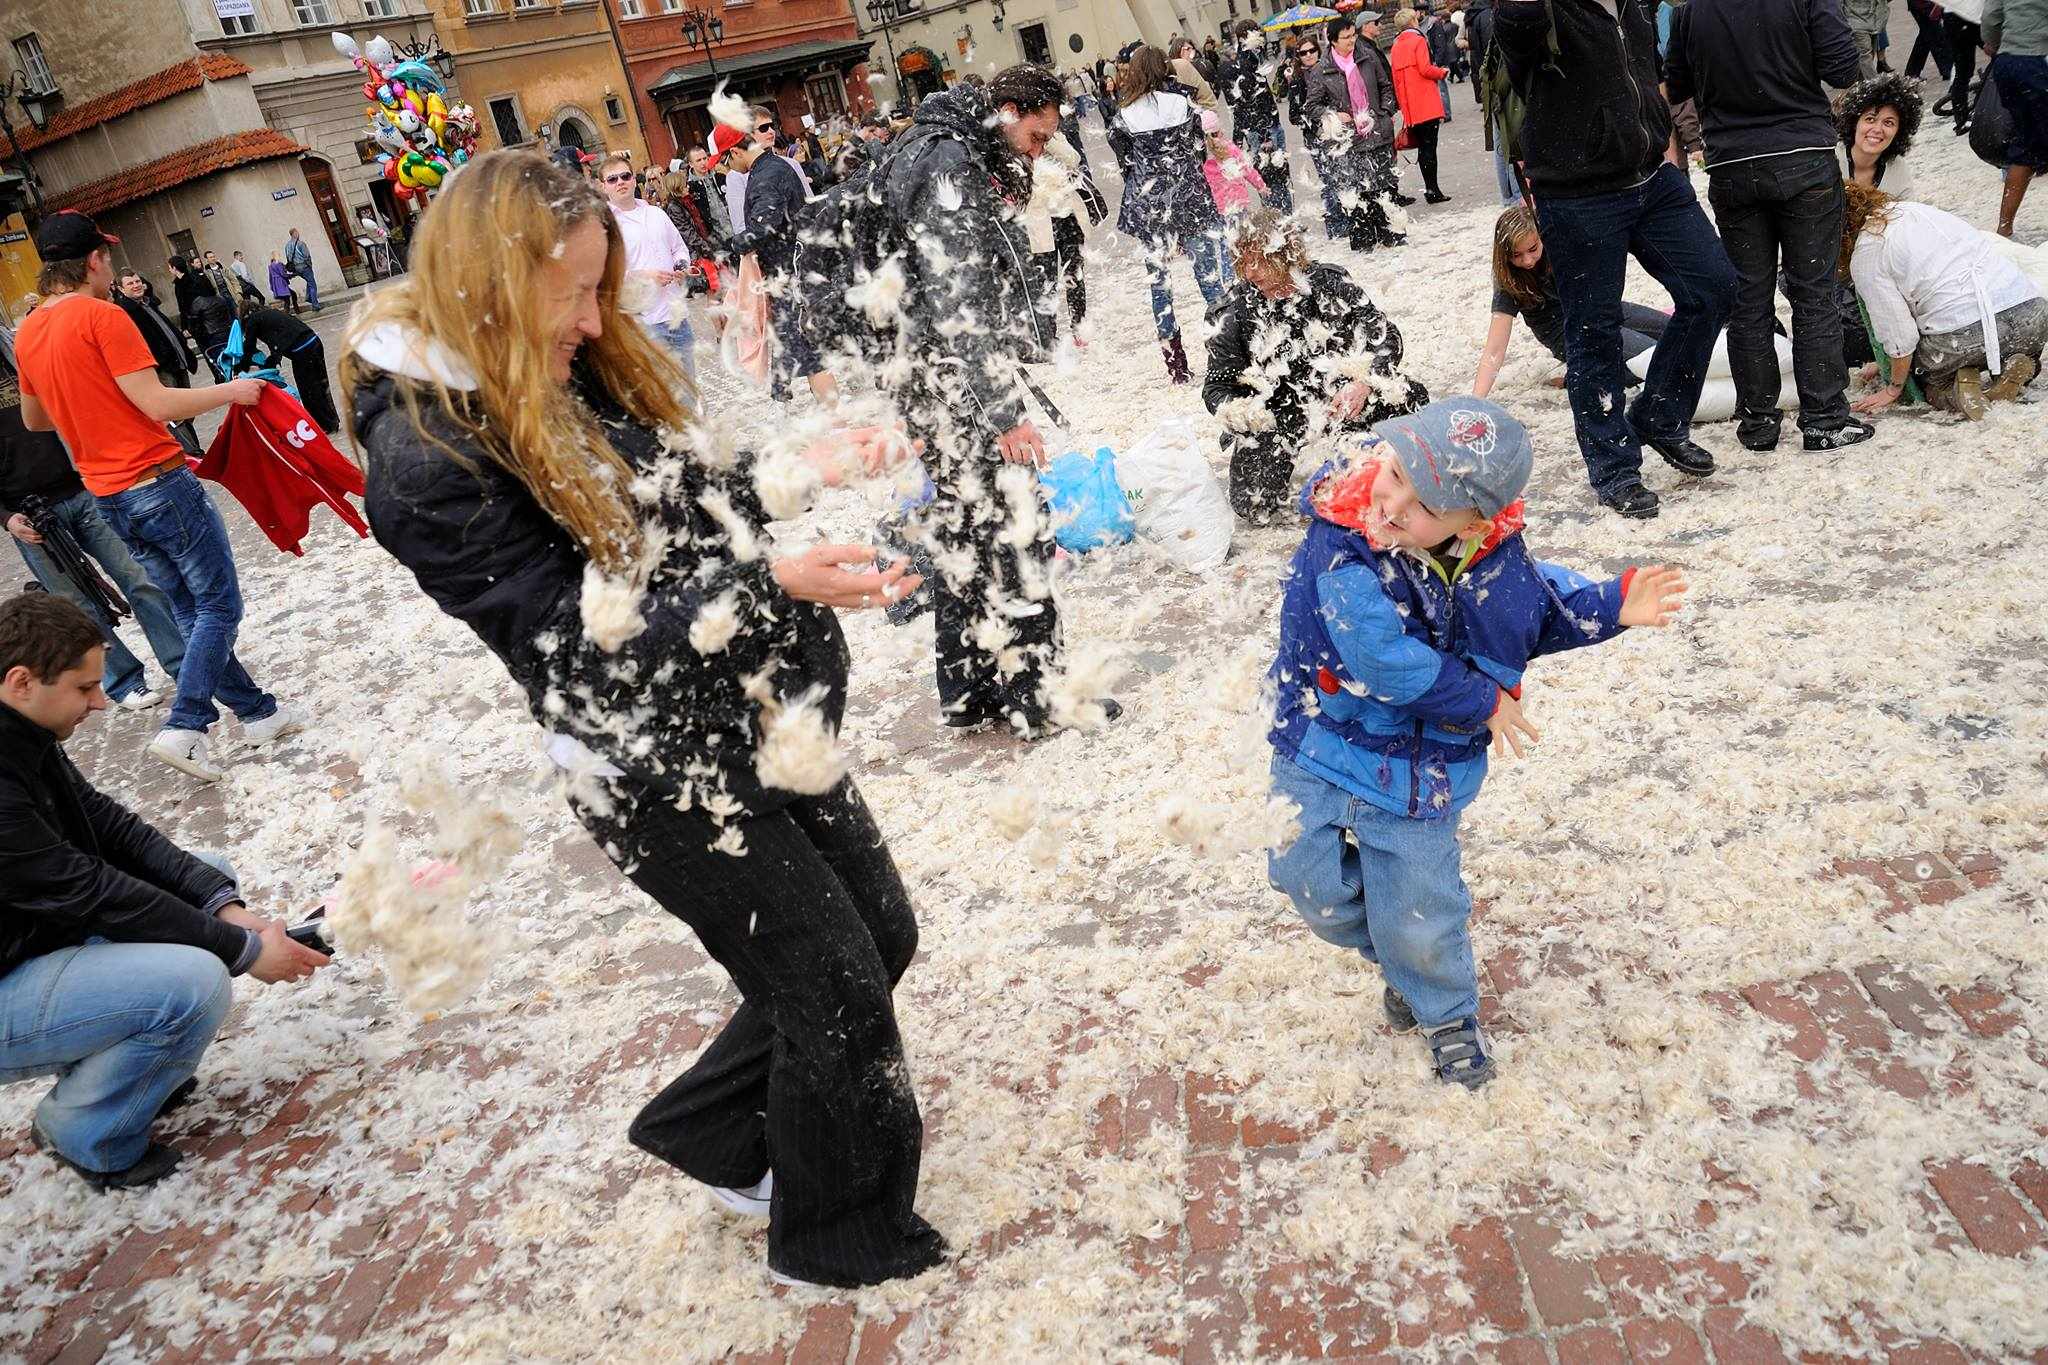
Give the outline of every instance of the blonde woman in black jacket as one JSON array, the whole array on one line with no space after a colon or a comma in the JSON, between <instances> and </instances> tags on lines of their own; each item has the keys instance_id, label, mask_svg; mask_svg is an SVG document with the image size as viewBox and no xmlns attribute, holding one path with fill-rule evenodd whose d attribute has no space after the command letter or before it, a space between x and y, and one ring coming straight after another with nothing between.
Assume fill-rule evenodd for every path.
<instances>
[{"instance_id":1,"label":"blonde woman in black jacket","mask_svg":"<svg viewBox=\"0 0 2048 1365\"><path fill-rule=\"evenodd\" d=\"M703 1184L724 1209L768 1219L768 1268L781 1281L851 1287L919 1273L944 1257L944 1240L914 1212L922 1129L890 996L916 948L916 926L902 882L835 746L847 682L847 648L830 608L876 606L916 585L901 572L841 567L873 556L868 547L822 546L792 559L769 555L751 462L718 449L698 428L681 365L619 307L624 246L597 189L533 153L499 151L477 158L444 191L420 230L408 281L378 295L352 329L342 376L367 474L366 510L375 535L444 610L470 626L522 687L583 824L636 885L690 927L744 995L742 1007L693 1067L639 1112L630 1139Z\"/></svg>"}]
</instances>

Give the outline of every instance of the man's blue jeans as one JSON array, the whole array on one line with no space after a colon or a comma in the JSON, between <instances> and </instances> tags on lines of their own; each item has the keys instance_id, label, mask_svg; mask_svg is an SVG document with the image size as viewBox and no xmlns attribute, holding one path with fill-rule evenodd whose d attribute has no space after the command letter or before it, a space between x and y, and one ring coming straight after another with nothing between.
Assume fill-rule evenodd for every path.
<instances>
[{"instance_id":1,"label":"man's blue jeans","mask_svg":"<svg viewBox=\"0 0 2048 1365\"><path fill-rule=\"evenodd\" d=\"M1179 239L1177 243L1158 243L1146 250L1145 263L1158 337L1164 341L1179 334L1165 265L1170 253L1177 248L1187 254L1193 265L1197 285L1206 304L1213 307L1221 297L1232 269L1231 255L1219 228Z\"/></svg>"},{"instance_id":2,"label":"man's blue jeans","mask_svg":"<svg viewBox=\"0 0 2048 1365\"><path fill-rule=\"evenodd\" d=\"M232 651L244 609L226 527L195 475L180 468L125 491L97 499L105 520L132 552L152 582L164 592L186 641L186 653L178 673L178 692L165 728L204 731L218 718L215 697L245 722L266 719L278 709L274 698L257 687Z\"/></svg>"},{"instance_id":3,"label":"man's blue jeans","mask_svg":"<svg viewBox=\"0 0 2048 1365\"><path fill-rule=\"evenodd\" d=\"M304 280L307 289L308 301L309 306L316 308L320 307L317 292L317 285L313 271L309 268L295 269L291 273Z\"/></svg>"},{"instance_id":4,"label":"man's blue jeans","mask_svg":"<svg viewBox=\"0 0 2048 1365\"><path fill-rule=\"evenodd\" d=\"M1737 286L1736 271L1682 171L1663 163L1647 181L1624 191L1576 198L1537 194L1536 211L1561 300L1566 326L1566 381L1580 446L1594 491L1605 499L1640 483L1641 439L1678 440L1687 437L1713 346L1732 309ZM1629 377L1622 361L1621 304L1627 261L1630 254L1669 292L1675 305L1670 324L1654 352L1641 391L1631 406L1625 401Z\"/></svg>"},{"instance_id":5,"label":"man's blue jeans","mask_svg":"<svg viewBox=\"0 0 2048 1365\"><path fill-rule=\"evenodd\" d=\"M689 319L685 317L673 326L649 324L648 329L653 336L676 355L694 383L696 378L694 360L694 334Z\"/></svg>"},{"instance_id":6,"label":"man's blue jeans","mask_svg":"<svg viewBox=\"0 0 2048 1365\"><path fill-rule=\"evenodd\" d=\"M183 944L115 943L95 937L84 944L28 959L0 978L0 1084L53 1075L61 1077L36 1110L36 1125L66 1158L103 1173L124 1170L140 1159L148 1145L150 1126L165 1099L193 1073L228 1012L231 996L229 971L213 953Z\"/></svg>"},{"instance_id":7,"label":"man's blue jeans","mask_svg":"<svg viewBox=\"0 0 2048 1365\"><path fill-rule=\"evenodd\" d=\"M1461 877L1457 812L1436 820L1411 819L1382 810L1277 755L1272 763L1273 791L1298 805L1300 832L1292 846L1269 853L1269 882L1288 897L1316 936L1378 962L1388 984L1401 995L1425 1029L1478 1014L1476 967L1468 933L1471 899Z\"/></svg>"},{"instance_id":8,"label":"man's blue jeans","mask_svg":"<svg viewBox=\"0 0 2048 1365\"><path fill-rule=\"evenodd\" d=\"M1292 213L1291 168L1287 153L1283 126L1277 122L1264 130L1243 130L1237 144L1250 157L1267 186L1265 199L1274 207L1285 213Z\"/></svg>"},{"instance_id":9,"label":"man's blue jeans","mask_svg":"<svg viewBox=\"0 0 2048 1365\"><path fill-rule=\"evenodd\" d=\"M124 544L103 519L91 493L81 491L52 507L52 513L128 602L167 678L176 680L187 647L166 595L150 581ZM81 588L51 560L42 547L16 542L35 579L53 594L74 602L95 619L107 643L102 687L116 701L136 691L144 682L144 668Z\"/></svg>"}]
</instances>

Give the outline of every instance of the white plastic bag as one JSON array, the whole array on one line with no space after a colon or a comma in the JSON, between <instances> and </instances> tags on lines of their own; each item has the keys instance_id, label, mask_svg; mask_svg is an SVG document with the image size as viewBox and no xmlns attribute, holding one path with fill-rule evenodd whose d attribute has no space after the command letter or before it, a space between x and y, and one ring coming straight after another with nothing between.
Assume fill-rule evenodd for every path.
<instances>
[{"instance_id":1,"label":"white plastic bag","mask_svg":"<svg viewBox=\"0 0 2048 1365\"><path fill-rule=\"evenodd\" d=\"M1192 422L1182 417L1163 422L1133 447L1116 455L1116 472L1133 508L1137 534L1159 546L1174 563L1190 572L1204 573L1221 566L1228 554L1235 529L1235 518L1225 491L1205 457Z\"/></svg>"}]
</instances>

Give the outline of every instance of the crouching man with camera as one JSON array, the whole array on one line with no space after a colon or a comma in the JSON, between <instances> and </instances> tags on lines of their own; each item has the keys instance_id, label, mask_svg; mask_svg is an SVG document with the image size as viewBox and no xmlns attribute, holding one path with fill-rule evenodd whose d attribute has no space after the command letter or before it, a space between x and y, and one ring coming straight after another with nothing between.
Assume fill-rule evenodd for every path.
<instances>
[{"instance_id":1,"label":"crouching man with camera","mask_svg":"<svg viewBox=\"0 0 2048 1365\"><path fill-rule=\"evenodd\" d=\"M225 861L188 854L85 780L60 746L93 713L109 706L102 684L104 646L99 626L74 604L45 593L27 593L0 601L0 1084L54 1074L59 1080L35 1111L31 1136L38 1147L100 1189L147 1187L176 1169L181 1154L149 1138L154 1119L189 1095L198 1061L227 1014L231 977L245 972L263 982L300 981L330 959L287 936L285 925L250 912Z\"/></svg>"}]
</instances>

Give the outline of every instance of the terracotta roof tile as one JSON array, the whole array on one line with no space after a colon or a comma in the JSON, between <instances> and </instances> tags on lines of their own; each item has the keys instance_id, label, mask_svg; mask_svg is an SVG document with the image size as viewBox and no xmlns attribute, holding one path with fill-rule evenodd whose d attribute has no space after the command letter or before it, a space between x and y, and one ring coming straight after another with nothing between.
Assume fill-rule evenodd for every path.
<instances>
[{"instance_id":1,"label":"terracotta roof tile","mask_svg":"<svg viewBox=\"0 0 2048 1365\"><path fill-rule=\"evenodd\" d=\"M215 138L51 197L50 208L73 209L93 215L223 170L263 160L303 155L308 149L274 129L264 128Z\"/></svg>"},{"instance_id":2,"label":"terracotta roof tile","mask_svg":"<svg viewBox=\"0 0 2048 1365\"><path fill-rule=\"evenodd\" d=\"M252 68L228 54L208 53L164 69L95 98L61 109L53 116L47 130L39 132L32 128L17 131L20 150L28 152L200 86L203 82L229 79L251 73Z\"/></svg>"}]
</instances>

